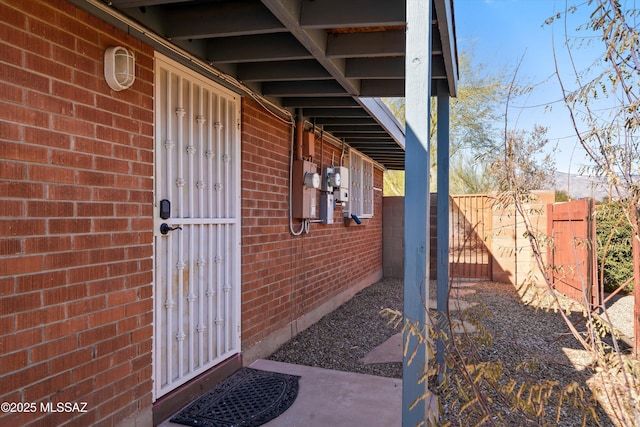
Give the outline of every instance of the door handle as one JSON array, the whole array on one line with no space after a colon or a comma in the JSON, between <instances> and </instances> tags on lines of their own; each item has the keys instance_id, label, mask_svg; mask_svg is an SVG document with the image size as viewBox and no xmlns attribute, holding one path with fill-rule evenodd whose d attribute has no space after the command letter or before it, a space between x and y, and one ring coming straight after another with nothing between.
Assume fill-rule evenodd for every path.
<instances>
[{"instance_id":1,"label":"door handle","mask_svg":"<svg viewBox=\"0 0 640 427\"><path fill-rule=\"evenodd\" d=\"M162 223L160 227L160 231L162 235L166 235L167 234L171 231L178 230L182 230L182 227L180 226L176 226L172 227L167 224L168 223Z\"/></svg>"}]
</instances>

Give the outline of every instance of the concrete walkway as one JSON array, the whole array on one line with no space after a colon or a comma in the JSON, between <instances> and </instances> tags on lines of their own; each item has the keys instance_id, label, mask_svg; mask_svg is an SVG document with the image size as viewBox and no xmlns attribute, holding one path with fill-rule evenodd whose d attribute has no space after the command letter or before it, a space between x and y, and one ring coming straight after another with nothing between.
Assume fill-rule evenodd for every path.
<instances>
[{"instance_id":1,"label":"concrete walkway","mask_svg":"<svg viewBox=\"0 0 640 427\"><path fill-rule=\"evenodd\" d=\"M360 426L383 427L401 427L402 407L402 380L387 378L284 363L267 360L258 360L251 365L252 368L301 376L298 396L291 407L277 418L264 425L266 427L353 427Z\"/></svg>"},{"instance_id":2,"label":"concrete walkway","mask_svg":"<svg viewBox=\"0 0 640 427\"><path fill-rule=\"evenodd\" d=\"M300 376L298 396L292 406L280 416L263 426L267 427L393 427L400 427L402 423L402 380L285 363L260 359L251 364L251 368ZM403 342L402 333L397 333L361 359L362 364L403 362ZM449 305L452 311L464 310L476 304L464 301L458 298L476 292L471 289L459 289ZM471 325L457 321L454 331L472 333L476 330ZM177 427L181 425L166 421L160 424L160 427ZM436 410L436 399L431 399L432 410ZM435 307L435 301L430 301L430 306Z\"/></svg>"},{"instance_id":3,"label":"concrete walkway","mask_svg":"<svg viewBox=\"0 0 640 427\"><path fill-rule=\"evenodd\" d=\"M357 427L363 426L372 427L400 427L402 412L402 380L338 371L266 360L257 360L249 367L261 370L296 375L300 376L298 396L292 406L280 416L264 425L266 427ZM173 423L168 420L160 424L160 427L178 427L182 425Z\"/></svg>"}]
</instances>

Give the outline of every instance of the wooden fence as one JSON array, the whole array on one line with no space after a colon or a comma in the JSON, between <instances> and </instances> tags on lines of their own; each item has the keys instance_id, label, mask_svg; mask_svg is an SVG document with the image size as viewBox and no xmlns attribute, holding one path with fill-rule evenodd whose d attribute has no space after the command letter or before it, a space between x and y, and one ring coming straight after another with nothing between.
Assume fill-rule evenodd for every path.
<instances>
[{"instance_id":1,"label":"wooden fence","mask_svg":"<svg viewBox=\"0 0 640 427\"><path fill-rule=\"evenodd\" d=\"M553 242L548 247L548 261L551 271L550 278L555 289L575 300L591 306L598 304L599 300L599 290L596 278L595 219L592 199L582 199L564 203L548 204L548 230Z\"/></svg>"}]
</instances>

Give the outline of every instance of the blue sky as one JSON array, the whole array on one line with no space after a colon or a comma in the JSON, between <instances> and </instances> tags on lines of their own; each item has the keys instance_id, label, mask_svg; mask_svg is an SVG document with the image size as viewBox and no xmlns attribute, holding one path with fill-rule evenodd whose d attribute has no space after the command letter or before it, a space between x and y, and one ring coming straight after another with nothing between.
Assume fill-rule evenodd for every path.
<instances>
[{"instance_id":1,"label":"blue sky","mask_svg":"<svg viewBox=\"0 0 640 427\"><path fill-rule=\"evenodd\" d=\"M548 127L548 136L551 143L558 144L557 170L576 173L580 165L586 162L580 148L576 146L573 128L570 124L566 108L561 100L562 96L555 72L553 50L554 38L560 66L566 83L571 84L569 64L566 60L564 20L558 21L552 26L544 24L546 19L565 9L565 5L582 5L586 0L463 0L453 0L459 51L472 53L474 62L484 64L488 72L504 72L511 77L522 60L516 79L520 85L536 85L530 95L514 100L509 110L509 127L530 131L535 123ZM586 32L575 33L575 28L588 21L591 7L583 5L577 13L569 15L567 29L570 36L587 36ZM592 63L599 55L595 44L577 50L577 58L580 62L579 67L583 68Z\"/></svg>"}]
</instances>

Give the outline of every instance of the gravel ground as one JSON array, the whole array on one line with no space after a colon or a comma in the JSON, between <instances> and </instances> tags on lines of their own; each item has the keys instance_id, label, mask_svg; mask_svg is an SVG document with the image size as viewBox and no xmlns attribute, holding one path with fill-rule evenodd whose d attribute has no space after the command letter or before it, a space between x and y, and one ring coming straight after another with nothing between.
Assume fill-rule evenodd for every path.
<instances>
[{"instance_id":1,"label":"gravel ground","mask_svg":"<svg viewBox=\"0 0 640 427\"><path fill-rule=\"evenodd\" d=\"M465 321L475 319L492 335L492 345L480 345L477 349L480 362L501 362L505 373L503 381L513 379L520 383L553 380L558 382L558 387L564 387L575 382L585 389L587 399L592 397L589 388L600 387L591 366L591 357L570 333L566 324L559 314L552 311L538 310L522 301L532 298L526 294L522 300L512 285L489 282L479 282L470 287L476 292L460 297L467 301L480 303L464 312ZM380 313L383 308L402 310L402 280L386 279L363 290L346 303L283 345L270 359L290 363L397 378L402 377L402 363L361 364L360 359L377 346L399 331L388 325ZM555 422L555 406L546 408L550 415L529 425L550 425L573 426L582 424L581 413L564 404L560 423ZM450 421L457 425L463 422L459 414L461 404L457 397L441 395L441 421ZM609 415L606 403L601 405L594 400L593 407L598 419L589 418L585 425L616 425ZM579 322L583 315L578 311L566 308L581 331L585 324ZM494 425L526 425L508 417ZM610 313L627 321L627 312ZM432 283L431 297L435 298L435 289Z\"/></svg>"},{"instance_id":2,"label":"gravel ground","mask_svg":"<svg viewBox=\"0 0 640 427\"><path fill-rule=\"evenodd\" d=\"M402 363L392 363L365 365L358 361L370 351L399 331L388 324L379 311L385 308L403 310L403 284L401 280L383 280L361 291L350 300L289 341L269 358L273 360L316 367L396 378L402 378Z\"/></svg>"},{"instance_id":3,"label":"gravel ground","mask_svg":"<svg viewBox=\"0 0 640 427\"><path fill-rule=\"evenodd\" d=\"M608 317L612 324L629 340L633 339L634 333L633 317L634 309L634 295L616 295L606 304Z\"/></svg>"}]
</instances>

